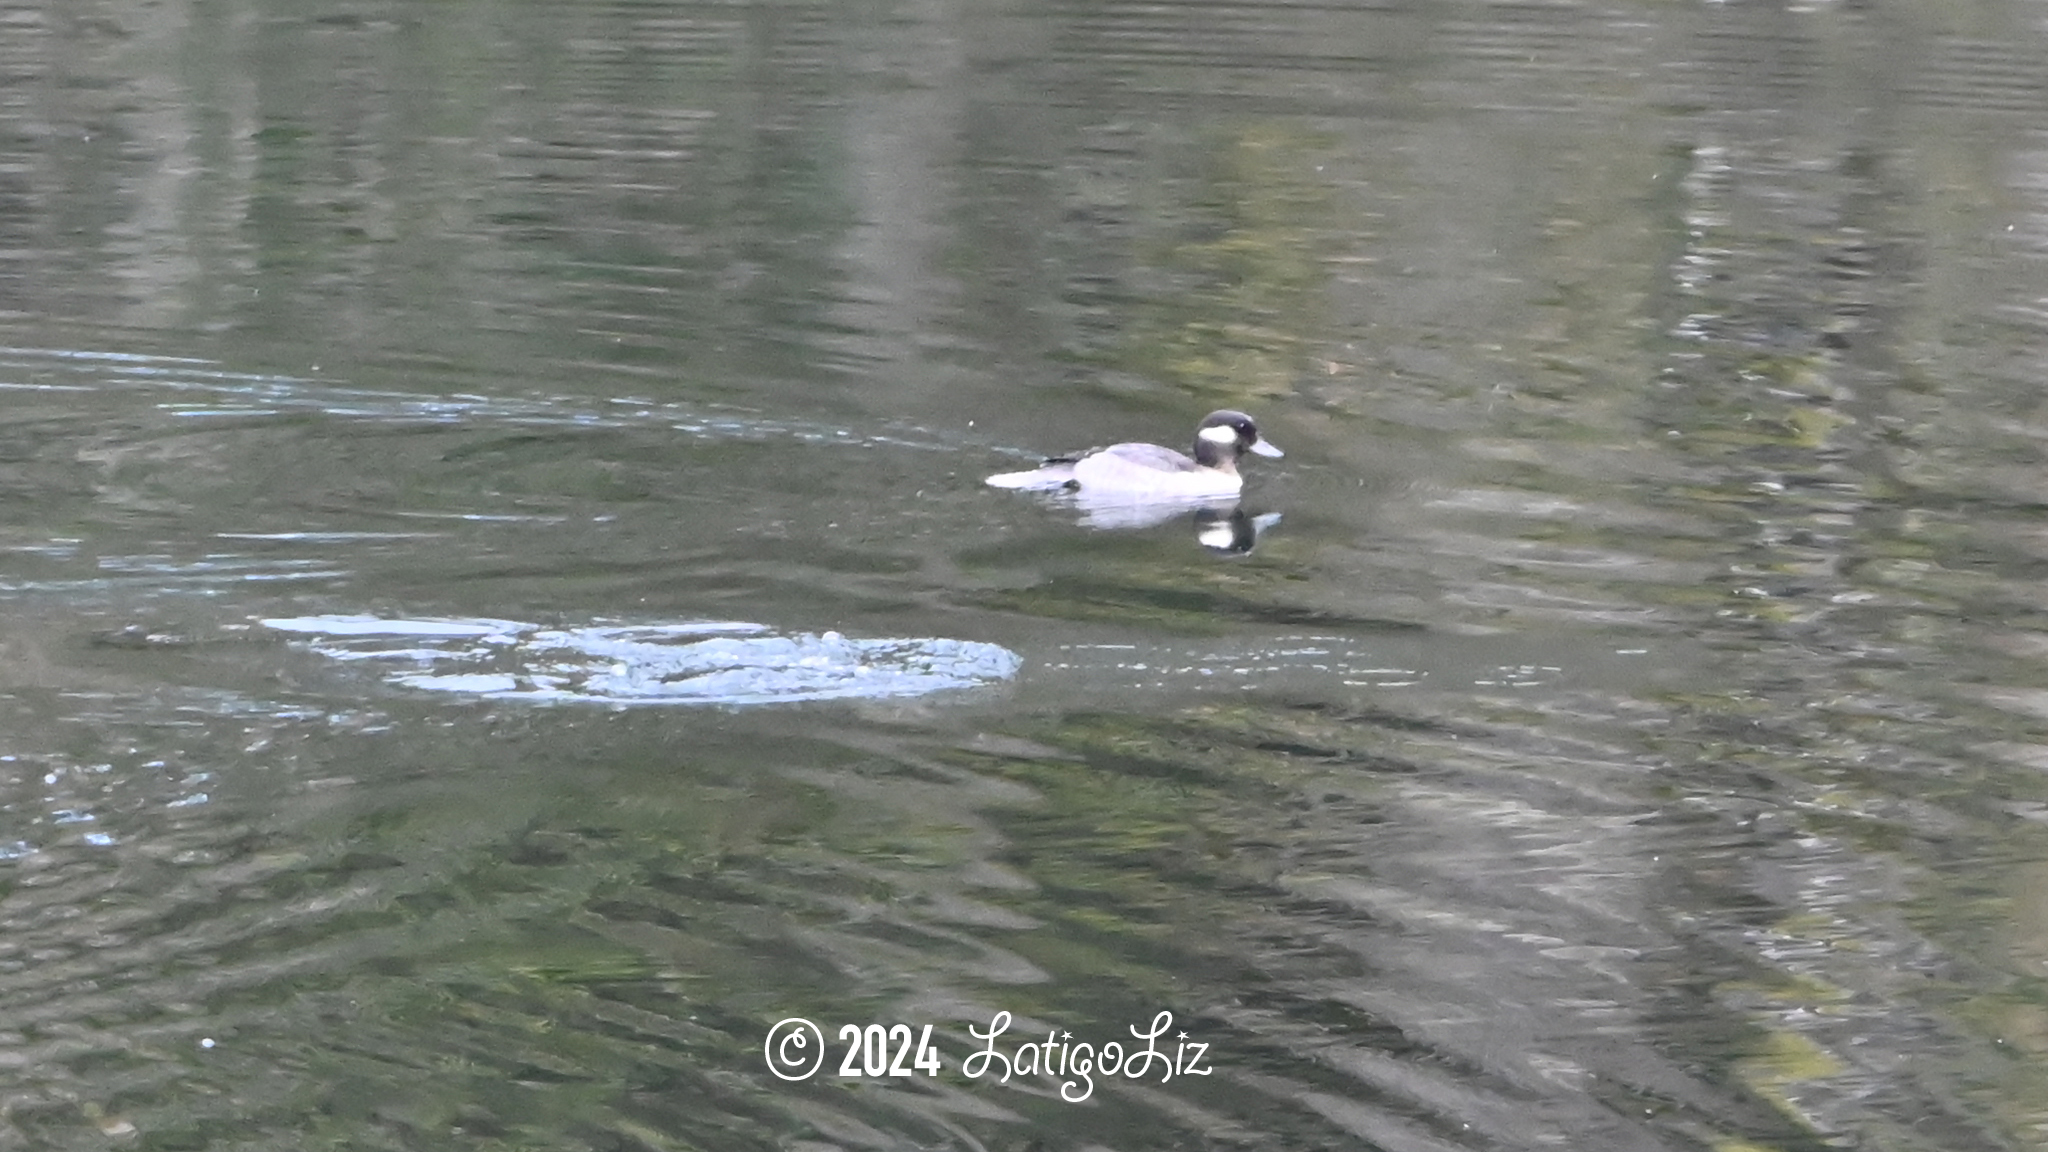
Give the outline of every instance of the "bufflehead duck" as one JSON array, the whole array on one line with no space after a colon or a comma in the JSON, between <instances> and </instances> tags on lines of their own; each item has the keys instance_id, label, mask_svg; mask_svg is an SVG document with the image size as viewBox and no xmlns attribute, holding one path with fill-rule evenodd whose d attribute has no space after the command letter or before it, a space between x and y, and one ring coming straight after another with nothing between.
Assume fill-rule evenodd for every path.
<instances>
[{"instance_id":1,"label":"bufflehead duck","mask_svg":"<svg viewBox=\"0 0 2048 1152\"><path fill-rule=\"evenodd\" d=\"M1285 454L1261 438L1254 422L1242 412L1221 409L1204 417L1195 434L1193 458L1166 447L1142 443L1121 443L1073 457L1052 459L1036 470L992 475L985 483L1000 488L1042 490L1077 486L1084 494L1119 495L1138 500L1165 500L1235 495L1243 487L1236 462L1247 451L1274 458Z\"/></svg>"}]
</instances>

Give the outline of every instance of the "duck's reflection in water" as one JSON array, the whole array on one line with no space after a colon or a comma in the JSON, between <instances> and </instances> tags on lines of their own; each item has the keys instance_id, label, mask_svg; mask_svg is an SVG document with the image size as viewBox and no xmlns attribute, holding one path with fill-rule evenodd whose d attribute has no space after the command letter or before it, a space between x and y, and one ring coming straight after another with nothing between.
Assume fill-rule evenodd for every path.
<instances>
[{"instance_id":1,"label":"duck's reflection in water","mask_svg":"<svg viewBox=\"0 0 2048 1152\"><path fill-rule=\"evenodd\" d=\"M1148 529L1185 517L1193 523L1196 542L1204 548L1221 553L1240 554L1252 552L1264 532L1281 522L1281 512L1249 513L1235 497L1187 499L1134 499L1129 496L1092 495L1084 489L1069 494L1074 506L1081 514L1079 524L1090 528L1115 531Z\"/></svg>"},{"instance_id":2,"label":"duck's reflection in water","mask_svg":"<svg viewBox=\"0 0 2048 1152\"><path fill-rule=\"evenodd\" d=\"M1254 514L1247 512L1241 505L1227 510L1205 508L1195 512L1196 540L1201 546L1213 551L1229 554L1246 554L1254 549L1263 533L1281 521L1283 515L1278 512Z\"/></svg>"}]
</instances>

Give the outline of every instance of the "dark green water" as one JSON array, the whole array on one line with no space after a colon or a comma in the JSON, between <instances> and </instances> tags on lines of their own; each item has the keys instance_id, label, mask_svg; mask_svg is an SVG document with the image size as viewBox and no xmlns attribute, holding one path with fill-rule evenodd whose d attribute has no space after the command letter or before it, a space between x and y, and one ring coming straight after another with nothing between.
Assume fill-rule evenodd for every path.
<instances>
[{"instance_id":1,"label":"dark green water","mask_svg":"<svg viewBox=\"0 0 2048 1152\"><path fill-rule=\"evenodd\" d=\"M174 2L0 6L0 1148L788 1149L1969 1150L2048 1147L2048 78L2038 14L2019 4L1029 4ZM1135 518L980 484L1043 453L1133 437L1181 445L1204 411L1248 409L1287 458L1250 460L1242 506ZM828 1059L808 1077L771 1065L771 1029L795 1017L819 1026ZM1138 1031L1175 1064L1088 1071Z\"/></svg>"}]
</instances>

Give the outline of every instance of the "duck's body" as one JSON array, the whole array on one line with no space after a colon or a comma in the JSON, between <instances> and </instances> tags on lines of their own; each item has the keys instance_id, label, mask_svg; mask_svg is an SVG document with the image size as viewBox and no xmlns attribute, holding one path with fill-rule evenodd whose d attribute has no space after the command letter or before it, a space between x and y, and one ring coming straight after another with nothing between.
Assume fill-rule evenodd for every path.
<instances>
[{"instance_id":1,"label":"duck's body","mask_svg":"<svg viewBox=\"0 0 2048 1152\"><path fill-rule=\"evenodd\" d=\"M1209 414L1197 428L1193 457L1162 446L1135 442L1121 443L1074 457L1051 460L1036 470L993 475L985 482L1000 488L1041 490L1074 487L1091 496L1122 496L1134 500L1183 500L1236 495L1243 485L1236 463L1246 451L1272 457L1283 456L1280 450L1261 439L1253 421L1240 411L1222 410Z\"/></svg>"}]
</instances>

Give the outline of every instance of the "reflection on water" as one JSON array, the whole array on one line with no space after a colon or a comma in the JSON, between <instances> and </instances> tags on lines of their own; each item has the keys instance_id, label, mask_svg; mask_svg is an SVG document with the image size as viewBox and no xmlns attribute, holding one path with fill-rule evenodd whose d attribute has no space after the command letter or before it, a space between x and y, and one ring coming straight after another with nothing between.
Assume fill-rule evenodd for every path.
<instances>
[{"instance_id":1,"label":"reflection on water","mask_svg":"<svg viewBox=\"0 0 2048 1152\"><path fill-rule=\"evenodd\" d=\"M1278 525L1283 518L1283 513L1271 512L1254 515L1238 506L1225 512L1214 509L1199 510L1194 519L1197 530L1195 539L1204 547L1213 551L1234 554L1245 554L1253 550L1263 534Z\"/></svg>"},{"instance_id":2,"label":"reflection on water","mask_svg":"<svg viewBox=\"0 0 2048 1152\"><path fill-rule=\"evenodd\" d=\"M10 12L0 50L0 1082L0 1143L25 1147L785 1148L1976 1149L2048 1144L2042 581L2048 97L2037 19L2010 3L1899 14L1845 5L1330 7L1110 3L994 9L677 3L311 8L112 3ZM980 483L1053 428L1084 444L1140 438L1247 405L1291 454L1218 506L1013 497ZM1162 1012L1207 1055L1211 1076L1098 1077L1083 1105L1060 1093L1077 1044L1127 1043ZM936 1075L840 1075L844 1026L930 1030ZM809 1018L835 1059L809 1080L778 1080L762 1058L771 1025ZM968 1073L978 1037L1007 1012L1010 1079Z\"/></svg>"},{"instance_id":3,"label":"reflection on water","mask_svg":"<svg viewBox=\"0 0 2048 1152\"><path fill-rule=\"evenodd\" d=\"M1250 513L1233 497L1185 499L1134 499L1114 494L1106 495L1084 489L1056 494L1046 501L1055 506L1072 508L1079 512L1078 523L1087 528L1114 531L1145 530L1181 520L1193 525L1196 544L1213 551L1237 554L1248 553L1256 546L1261 535L1283 520L1282 512Z\"/></svg>"}]
</instances>

